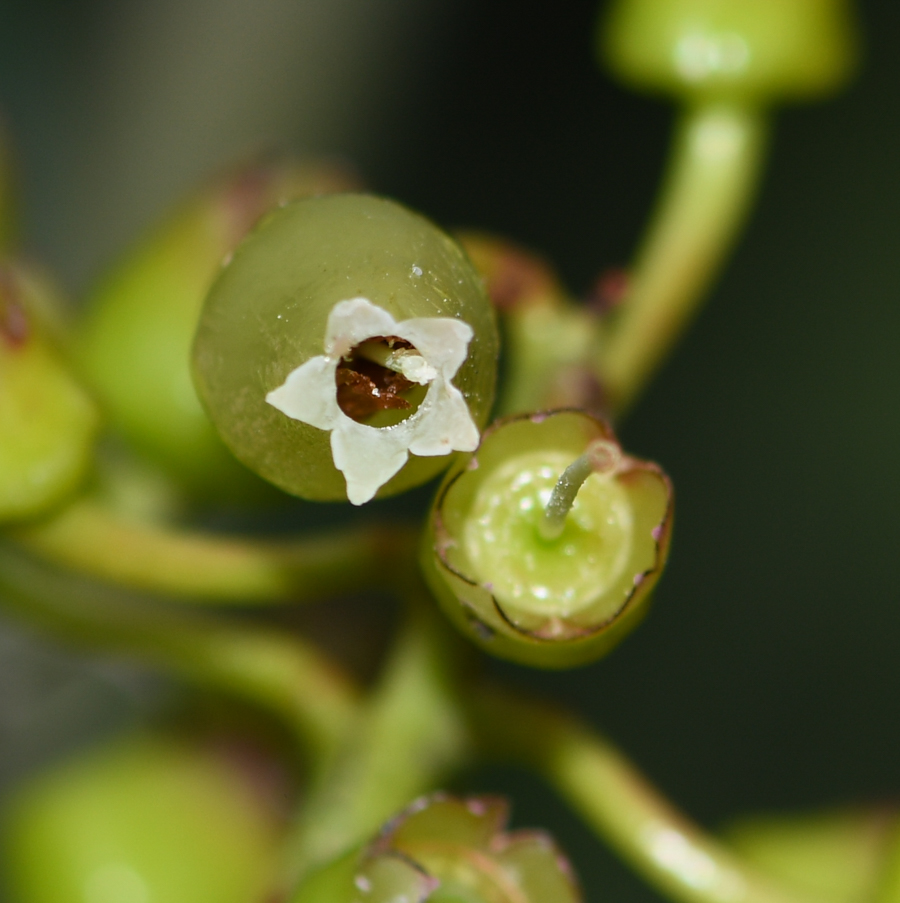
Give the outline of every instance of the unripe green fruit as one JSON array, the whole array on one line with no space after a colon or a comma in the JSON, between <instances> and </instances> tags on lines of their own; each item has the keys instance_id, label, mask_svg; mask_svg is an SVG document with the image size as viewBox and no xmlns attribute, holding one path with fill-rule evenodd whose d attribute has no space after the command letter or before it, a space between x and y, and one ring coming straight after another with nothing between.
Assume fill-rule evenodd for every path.
<instances>
[{"instance_id":1,"label":"unripe green fruit","mask_svg":"<svg viewBox=\"0 0 900 903\"><path fill-rule=\"evenodd\" d=\"M601 22L598 45L602 57L619 77L634 86L693 99L720 99L743 98L756 101L812 97L831 92L845 81L856 62L856 26L848 0L615 0Z\"/></svg>"},{"instance_id":2,"label":"unripe green fruit","mask_svg":"<svg viewBox=\"0 0 900 903\"><path fill-rule=\"evenodd\" d=\"M73 375L55 344L54 290L41 278L20 265L0 265L0 522L34 516L60 501L77 486L90 464L95 435L99 425L99 415L94 403Z\"/></svg>"},{"instance_id":3,"label":"unripe green fruit","mask_svg":"<svg viewBox=\"0 0 900 903\"><path fill-rule=\"evenodd\" d=\"M347 187L347 177L331 168L291 163L246 166L221 178L184 202L139 243L109 273L91 297L79 338L81 365L116 426L134 446L163 467L186 487L202 495L241 494L251 490L255 482L224 448L197 399L190 373L190 349L205 294L224 260L265 212L288 200Z\"/></svg>"},{"instance_id":4,"label":"unripe green fruit","mask_svg":"<svg viewBox=\"0 0 900 903\"><path fill-rule=\"evenodd\" d=\"M14 903L61 903L65 901L96 903L241 903L262 899L270 884L278 850L279 825L268 807L256 795L245 775L218 753L169 738L140 736L115 743L37 777L19 791L4 819L4 875Z\"/></svg>"},{"instance_id":5,"label":"unripe green fruit","mask_svg":"<svg viewBox=\"0 0 900 903\"><path fill-rule=\"evenodd\" d=\"M396 903L401 900L434 903L579 903L581 897L567 861L549 836L539 831L505 832L509 809L504 800L493 797L454 798L439 794L418 800L389 822L372 844L344 856L306 880L290 903Z\"/></svg>"},{"instance_id":6,"label":"unripe green fruit","mask_svg":"<svg viewBox=\"0 0 900 903\"><path fill-rule=\"evenodd\" d=\"M436 498L422 550L423 569L428 583L451 620L483 649L499 657L544 668L565 668L586 663L605 653L638 622L667 558L672 520L671 483L657 465L624 455L607 425L579 411L559 411L506 419L491 426L469 462L448 475ZM582 462L585 468L575 492L569 492L569 508L562 506L552 518L554 492Z\"/></svg>"},{"instance_id":7,"label":"unripe green fruit","mask_svg":"<svg viewBox=\"0 0 900 903\"><path fill-rule=\"evenodd\" d=\"M498 342L492 309L478 277L459 245L427 220L389 200L364 195L348 194L302 200L276 211L239 247L207 296L194 345L194 372L198 393L224 441L244 464L287 492L308 499L366 501L374 494L387 496L427 481L451 463L453 449L473 449L493 400ZM392 339L411 337L399 351L412 354L424 380L398 402L411 413L377 405L394 391L360 377L362 414L351 416L338 396L337 379L356 377L345 369L364 345L370 356L394 354ZM451 435L442 449L419 450L436 436L416 433L421 425L439 426L455 416L468 421L463 442ZM352 469L371 465L380 471L354 490ZM284 413L292 405L314 408L306 420ZM460 352L454 364L445 366L438 360L452 346ZM327 429L310 423L326 408L332 418ZM282 402L299 376L306 380L305 389ZM382 446L409 432L410 442L384 451ZM376 379L398 374L378 365ZM430 338L435 356L425 348Z\"/></svg>"}]
</instances>

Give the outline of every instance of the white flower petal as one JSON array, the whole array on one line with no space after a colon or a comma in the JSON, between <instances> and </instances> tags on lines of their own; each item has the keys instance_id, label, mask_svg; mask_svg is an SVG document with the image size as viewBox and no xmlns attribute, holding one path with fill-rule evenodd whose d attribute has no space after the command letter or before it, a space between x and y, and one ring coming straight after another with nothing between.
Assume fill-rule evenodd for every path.
<instances>
[{"instance_id":1,"label":"white flower petal","mask_svg":"<svg viewBox=\"0 0 900 903\"><path fill-rule=\"evenodd\" d=\"M335 379L336 361L326 356L317 356L309 360L291 372L283 384L267 394L265 400L290 418L301 421L323 430L331 429L344 415L338 406Z\"/></svg>"},{"instance_id":2,"label":"white flower petal","mask_svg":"<svg viewBox=\"0 0 900 903\"><path fill-rule=\"evenodd\" d=\"M408 447L413 454L424 456L441 456L456 451L474 451L479 442L479 431L471 416L468 406L460 391L446 380L440 379L434 382L415 416L415 425Z\"/></svg>"},{"instance_id":3,"label":"white flower petal","mask_svg":"<svg viewBox=\"0 0 900 903\"><path fill-rule=\"evenodd\" d=\"M450 318L413 318L396 323L397 335L412 343L426 361L450 380L456 373L466 358L469 344L474 334L472 327L463 321Z\"/></svg>"},{"instance_id":4,"label":"white flower petal","mask_svg":"<svg viewBox=\"0 0 900 903\"><path fill-rule=\"evenodd\" d=\"M408 458L408 431L389 427L380 429L364 426L345 416L331 433L331 446L334 464L345 475L348 500L355 505L361 505L371 500L380 488L403 467Z\"/></svg>"},{"instance_id":5,"label":"white flower petal","mask_svg":"<svg viewBox=\"0 0 900 903\"><path fill-rule=\"evenodd\" d=\"M422 456L443 456L455 451L474 451L480 435L462 394L450 381L465 360L474 330L465 322L449 318L414 318L398 322L386 311L361 296L337 303L329 315L324 340L325 355L314 357L291 372L282 386L266 394L266 401L291 418L331 432L330 442L334 465L346 478L348 500L356 506L369 501L406 464L409 452ZM337 402L336 371L342 357L365 340L392 335L408 340L420 352L406 359L407 378L429 387L421 406L410 417L391 427L377 428L358 423L343 413Z\"/></svg>"},{"instance_id":6,"label":"white flower petal","mask_svg":"<svg viewBox=\"0 0 900 903\"><path fill-rule=\"evenodd\" d=\"M396 334L397 323L389 313L362 296L337 303L328 317L325 338L325 350L329 355L338 358L346 354L356 345L368 339Z\"/></svg>"}]
</instances>

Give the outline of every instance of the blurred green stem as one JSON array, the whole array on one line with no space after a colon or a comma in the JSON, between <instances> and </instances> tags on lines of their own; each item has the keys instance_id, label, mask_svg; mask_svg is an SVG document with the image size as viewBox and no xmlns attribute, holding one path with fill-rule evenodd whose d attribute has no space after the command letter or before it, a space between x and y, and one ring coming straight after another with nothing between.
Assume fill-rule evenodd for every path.
<instances>
[{"instance_id":1,"label":"blurred green stem","mask_svg":"<svg viewBox=\"0 0 900 903\"><path fill-rule=\"evenodd\" d=\"M372 837L385 821L421 794L431 791L466 762L470 752L469 737L455 691L455 649L459 641L425 604L412 606L366 708L330 772L326 774L305 803L295 836L290 842L288 871L292 882L358 844Z\"/></svg>"},{"instance_id":2,"label":"blurred green stem","mask_svg":"<svg viewBox=\"0 0 900 903\"><path fill-rule=\"evenodd\" d=\"M17 617L45 629L64 640L133 656L172 672L194 684L235 695L268 710L283 721L309 753L313 766L324 767L342 742L357 711L357 693L347 677L321 654L295 635L268 630L234 619L189 613L127 597L123 593L58 572L5 543L0 545L0 605Z\"/></svg>"},{"instance_id":3,"label":"blurred green stem","mask_svg":"<svg viewBox=\"0 0 900 903\"><path fill-rule=\"evenodd\" d=\"M125 517L98 501L80 500L49 519L8 530L8 536L28 551L52 563L94 577L136 589L203 601L239 604L313 600L358 589L383 585L400 571L407 571L415 553L413 532L400 525L375 525L290 539L229 536L169 527Z\"/></svg>"},{"instance_id":4,"label":"blurred green stem","mask_svg":"<svg viewBox=\"0 0 900 903\"><path fill-rule=\"evenodd\" d=\"M629 285L620 307L613 312L599 351L598 371L616 413L629 406L673 344L709 287L746 216L756 188L766 145L766 118L756 110L734 104L707 103L687 110L678 126L672 158L659 203L629 276Z\"/></svg>"},{"instance_id":5,"label":"blurred green stem","mask_svg":"<svg viewBox=\"0 0 900 903\"><path fill-rule=\"evenodd\" d=\"M742 862L732 852L674 809L612 745L570 717L505 691L483 689L473 695L470 705L476 731L485 751L506 761L513 760L541 774L605 841L663 894L681 903L811 903L811 899L780 888Z\"/></svg>"}]
</instances>

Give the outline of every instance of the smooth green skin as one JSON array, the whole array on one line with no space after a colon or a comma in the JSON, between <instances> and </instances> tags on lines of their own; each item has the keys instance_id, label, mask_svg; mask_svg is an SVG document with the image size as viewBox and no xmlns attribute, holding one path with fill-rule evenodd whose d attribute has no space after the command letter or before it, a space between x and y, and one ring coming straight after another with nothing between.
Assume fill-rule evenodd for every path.
<instances>
[{"instance_id":1,"label":"smooth green skin","mask_svg":"<svg viewBox=\"0 0 900 903\"><path fill-rule=\"evenodd\" d=\"M562 411L556 413L511 418L491 426L475 456L479 464L474 470L463 464L448 475L438 493L423 540L421 561L424 577L446 614L457 627L485 651L500 658L550 670L583 665L604 655L631 630L645 613L651 592L663 569L668 552L672 521L671 485L665 475L653 465L636 462L633 470L617 477L631 502L634 530L629 565L598 596L595 602L564 622L558 634L539 636L548 619L510 608L497 598L507 617L500 615L493 593L480 582L461 540L485 477L512 458L543 449L554 456L564 451L573 462L593 439L613 437L607 426L582 412ZM523 573L523 579L531 579L534 575ZM644 575L636 586L634 577ZM542 543L536 535L530 542Z\"/></svg>"},{"instance_id":2,"label":"smooth green skin","mask_svg":"<svg viewBox=\"0 0 900 903\"><path fill-rule=\"evenodd\" d=\"M765 873L825 903L845 903L873 899L876 888L886 891L885 860L892 842L896 846L897 819L895 814L885 811L858 809L796 815L751 816L742 819L725 829L725 839L744 859ZM881 900L900 899L900 895L885 894Z\"/></svg>"},{"instance_id":3,"label":"smooth green skin","mask_svg":"<svg viewBox=\"0 0 900 903\"><path fill-rule=\"evenodd\" d=\"M281 385L290 372L311 358L323 354L327 318L337 302L363 296L399 320L421 317L452 317L466 321L474 330L468 356L452 382L464 395L477 426L485 424L493 399L499 340L492 310L480 280L460 246L429 221L391 201L367 195L345 194L299 201L271 214L235 253L207 296L194 345L194 373L198 392L224 441L244 464L285 491L310 500L346 500L345 479L333 465L329 432L291 419L264 401L267 393ZM425 482L450 465L453 455L434 457L411 457L403 469L377 492L379 497L389 496Z\"/></svg>"},{"instance_id":4,"label":"smooth green skin","mask_svg":"<svg viewBox=\"0 0 900 903\"><path fill-rule=\"evenodd\" d=\"M278 848L275 820L231 764L210 752L167 738L139 736L115 743L39 776L21 790L5 815L5 869L13 903L81 903L242 903L263 898L270 882Z\"/></svg>"},{"instance_id":5,"label":"smooth green skin","mask_svg":"<svg viewBox=\"0 0 900 903\"><path fill-rule=\"evenodd\" d=\"M275 820L234 766L208 751L169 738L137 736L96 751L38 777L21 790L4 817L6 869L14 903L58 903L77 900L89 903L241 903L262 898L270 881L278 846Z\"/></svg>"},{"instance_id":6,"label":"smooth green skin","mask_svg":"<svg viewBox=\"0 0 900 903\"><path fill-rule=\"evenodd\" d=\"M738 98L761 102L783 98L804 99L830 93L845 82L856 63L858 38L855 20L848 0L615 0L604 15L598 33L598 49L601 57L618 78L635 87L694 100Z\"/></svg>"},{"instance_id":7,"label":"smooth green skin","mask_svg":"<svg viewBox=\"0 0 900 903\"><path fill-rule=\"evenodd\" d=\"M248 167L216 182L178 207L115 266L91 297L79 337L79 356L85 373L118 428L134 446L161 465L187 487L202 495L251 495L263 487L241 468L222 444L198 401L190 373L190 349L204 297L223 261L261 216L282 201L341 187L335 173L294 165L270 167Z\"/></svg>"},{"instance_id":8,"label":"smooth green skin","mask_svg":"<svg viewBox=\"0 0 900 903\"><path fill-rule=\"evenodd\" d=\"M97 408L69 368L55 344L51 290L33 274L18 266L6 268L4 282L0 289L0 467L0 522L18 520L39 514L61 501L77 487L89 466L99 421Z\"/></svg>"}]
</instances>

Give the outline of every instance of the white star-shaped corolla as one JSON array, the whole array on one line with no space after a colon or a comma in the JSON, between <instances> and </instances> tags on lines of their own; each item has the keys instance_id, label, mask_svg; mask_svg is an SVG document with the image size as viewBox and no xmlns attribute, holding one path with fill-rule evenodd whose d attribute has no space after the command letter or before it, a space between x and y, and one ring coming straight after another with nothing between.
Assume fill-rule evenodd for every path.
<instances>
[{"instance_id":1,"label":"white star-shaped corolla","mask_svg":"<svg viewBox=\"0 0 900 903\"><path fill-rule=\"evenodd\" d=\"M289 417L329 432L334 465L346 478L348 500L356 506L365 503L406 464L409 453L421 456L443 456L455 451L473 451L479 443L479 433L463 396L451 381L464 361L474 332L467 323L451 318L416 318L399 321L362 296L337 303L329 315L324 340L325 354L311 358L290 373L283 384L266 395L267 402ZM424 399L409 417L393 426L377 428L360 423L346 415L337 404L336 370L343 357L364 341L394 335L411 343L419 354L404 371L408 379L428 386Z\"/></svg>"}]
</instances>

